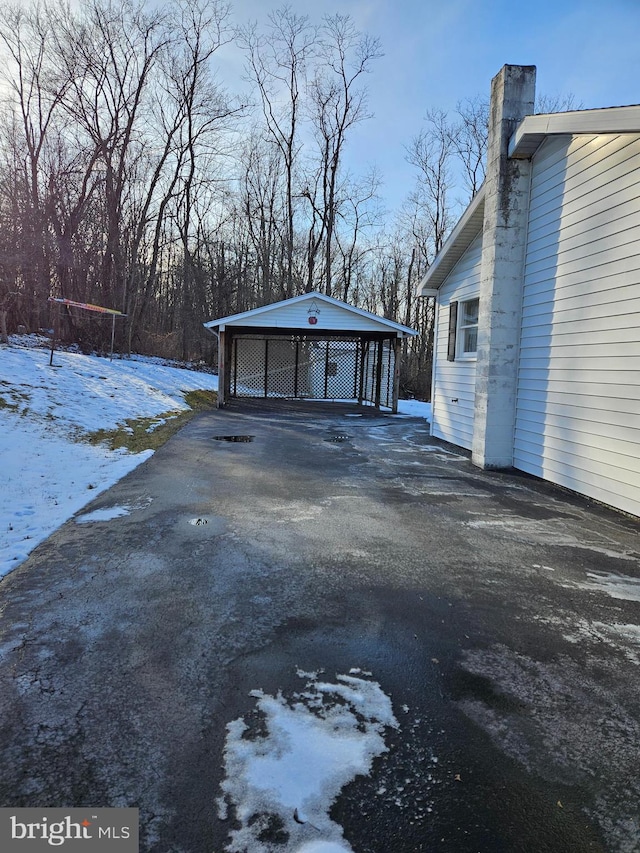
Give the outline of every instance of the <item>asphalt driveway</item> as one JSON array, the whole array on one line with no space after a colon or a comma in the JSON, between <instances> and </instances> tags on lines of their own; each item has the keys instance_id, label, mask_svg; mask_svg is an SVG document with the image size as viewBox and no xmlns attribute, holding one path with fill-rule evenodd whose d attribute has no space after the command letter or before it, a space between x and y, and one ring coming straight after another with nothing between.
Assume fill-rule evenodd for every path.
<instances>
[{"instance_id":1,"label":"asphalt driveway","mask_svg":"<svg viewBox=\"0 0 640 853\"><path fill-rule=\"evenodd\" d=\"M145 463L85 509L126 510L127 514L105 520L71 519L0 584L0 806L139 806L144 852L222 853L233 817L221 821L217 809L226 725L255 707L249 691L293 691L299 669L337 674L355 667L369 672L390 698L400 725L372 773L345 788L332 813L356 853L423 851L640 851L640 690L640 553L637 522L523 476L479 472L461 452L430 439L423 420L336 407L247 407L200 415Z\"/></svg>"}]
</instances>

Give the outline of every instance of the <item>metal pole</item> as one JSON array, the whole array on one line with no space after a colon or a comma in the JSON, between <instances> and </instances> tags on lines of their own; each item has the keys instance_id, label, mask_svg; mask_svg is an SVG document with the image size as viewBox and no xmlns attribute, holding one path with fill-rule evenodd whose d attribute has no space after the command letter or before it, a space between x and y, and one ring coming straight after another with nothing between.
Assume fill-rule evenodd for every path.
<instances>
[{"instance_id":1,"label":"metal pole","mask_svg":"<svg viewBox=\"0 0 640 853\"><path fill-rule=\"evenodd\" d=\"M233 359L233 376L234 390L233 397L237 396L237 374L238 340L233 336L232 330L225 329L221 334L223 338L223 361L224 365L223 376L223 404L225 405L231 397L231 365ZM220 387L220 377L218 383Z\"/></svg>"},{"instance_id":2,"label":"metal pole","mask_svg":"<svg viewBox=\"0 0 640 853\"><path fill-rule=\"evenodd\" d=\"M323 399L327 399L328 391L328 378L329 356L329 342L327 339L326 343L325 358L324 383L324 392Z\"/></svg>"},{"instance_id":3,"label":"metal pole","mask_svg":"<svg viewBox=\"0 0 640 853\"><path fill-rule=\"evenodd\" d=\"M233 396L238 397L237 388L238 356L238 348L240 340L236 337L233 337L232 345L233 347L233 385L234 389Z\"/></svg>"},{"instance_id":4,"label":"metal pole","mask_svg":"<svg viewBox=\"0 0 640 853\"><path fill-rule=\"evenodd\" d=\"M382 341L378 340L376 343L376 369L375 392L375 404L376 408L380 409L381 399L381 388L382 372L383 354Z\"/></svg>"},{"instance_id":5,"label":"metal pole","mask_svg":"<svg viewBox=\"0 0 640 853\"><path fill-rule=\"evenodd\" d=\"M392 352L393 342L390 338L388 348L387 374L386 393L386 405L389 406L389 397L391 392L392 401L391 401L393 409L393 384L394 376L391 369L392 363Z\"/></svg>"},{"instance_id":6,"label":"metal pole","mask_svg":"<svg viewBox=\"0 0 640 853\"><path fill-rule=\"evenodd\" d=\"M359 405L362 405L365 398L366 389L365 388L365 380L368 363L368 342L360 338L360 372L359 395Z\"/></svg>"},{"instance_id":7,"label":"metal pole","mask_svg":"<svg viewBox=\"0 0 640 853\"><path fill-rule=\"evenodd\" d=\"M112 324L111 341L111 345L110 360L113 360L114 343L115 335L115 324L116 316L115 313L112 317Z\"/></svg>"},{"instance_id":8,"label":"metal pole","mask_svg":"<svg viewBox=\"0 0 640 853\"><path fill-rule=\"evenodd\" d=\"M393 397L393 403L392 410L394 414L397 413L398 409L400 378L401 356L402 339L396 338L394 341L394 374Z\"/></svg>"},{"instance_id":9,"label":"metal pole","mask_svg":"<svg viewBox=\"0 0 640 853\"><path fill-rule=\"evenodd\" d=\"M217 353L218 359L218 388L216 402L217 408L223 408L226 402L225 395L225 375L229 367L227 363L225 352L225 331L217 332L214 329L218 343L218 349Z\"/></svg>"},{"instance_id":10,"label":"metal pole","mask_svg":"<svg viewBox=\"0 0 640 853\"><path fill-rule=\"evenodd\" d=\"M60 312L59 305L56 309L56 313L54 317L53 324L50 357L49 366L53 366L53 358L55 347L56 334L57 328L59 324L59 310Z\"/></svg>"}]
</instances>

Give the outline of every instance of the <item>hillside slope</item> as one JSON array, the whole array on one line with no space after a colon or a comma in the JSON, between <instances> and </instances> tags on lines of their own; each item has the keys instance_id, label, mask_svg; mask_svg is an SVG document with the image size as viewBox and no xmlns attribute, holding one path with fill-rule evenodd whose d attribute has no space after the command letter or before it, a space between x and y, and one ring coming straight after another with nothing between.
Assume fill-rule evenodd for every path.
<instances>
[{"instance_id":1,"label":"hillside slope","mask_svg":"<svg viewBox=\"0 0 640 853\"><path fill-rule=\"evenodd\" d=\"M160 360L137 357L112 360L69 352L55 352L53 367L48 365L50 354L43 339L29 337L11 337L9 345L0 346L0 455L2 475L0 494L0 577L19 565L37 545L90 501L151 455L153 450L132 453L124 448L114 449L106 442L90 443L98 431L133 432L132 422L145 418L144 429L150 431L190 408L184 397L193 390L217 390L217 375L172 366Z\"/></svg>"}]
</instances>

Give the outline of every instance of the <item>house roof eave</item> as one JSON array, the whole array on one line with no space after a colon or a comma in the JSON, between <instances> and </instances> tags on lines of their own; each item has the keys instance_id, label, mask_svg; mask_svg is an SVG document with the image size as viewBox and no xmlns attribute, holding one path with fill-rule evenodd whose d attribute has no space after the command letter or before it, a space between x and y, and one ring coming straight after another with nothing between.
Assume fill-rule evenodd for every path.
<instances>
[{"instance_id":1,"label":"house roof eave","mask_svg":"<svg viewBox=\"0 0 640 853\"><path fill-rule=\"evenodd\" d=\"M639 133L640 129L640 105L613 107L526 116L518 125L509 142L508 157L516 159L530 159L535 153L547 136L556 135Z\"/></svg>"},{"instance_id":2,"label":"house roof eave","mask_svg":"<svg viewBox=\"0 0 640 853\"><path fill-rule=\"evenodd\" d=\"M455 265L483 227L485 195L485 188L483 184L464 212L440 251L418 285L416 292L418 297L426 296L425 291L439 288L445 280Z\"/></svg>"}]
</instances>

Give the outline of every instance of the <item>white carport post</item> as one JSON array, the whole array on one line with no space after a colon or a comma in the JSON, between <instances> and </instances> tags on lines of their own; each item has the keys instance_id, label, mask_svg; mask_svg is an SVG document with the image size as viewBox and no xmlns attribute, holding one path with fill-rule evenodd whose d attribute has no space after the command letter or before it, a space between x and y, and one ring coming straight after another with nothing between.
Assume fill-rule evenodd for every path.
<instances>
[{"instance_id":1,"label":"white carport post","mask_svg":"<svg viewBox=\"0 0 640 853\"><path fill-rule=\"evenodd\" d=\"M225 354L226 336L224 330L224 326L217 332L218 344L218 380L217 403L217 408L223 408L225 401L225 395L226 373L228 368Z\"/></svg>"},{"instance_id":2,"label":"white carport post","mask_svg":"<svg viewBox=\"0 0 640 853\"><path fill-rule=\"evenodd\" d=\"M402 344L402 337L399 333L393 340L394 368L392 402L392 413L397 415L399 397L400 375L400 355L402 351L401 342Z\"/></svg>"}]
</instances>

